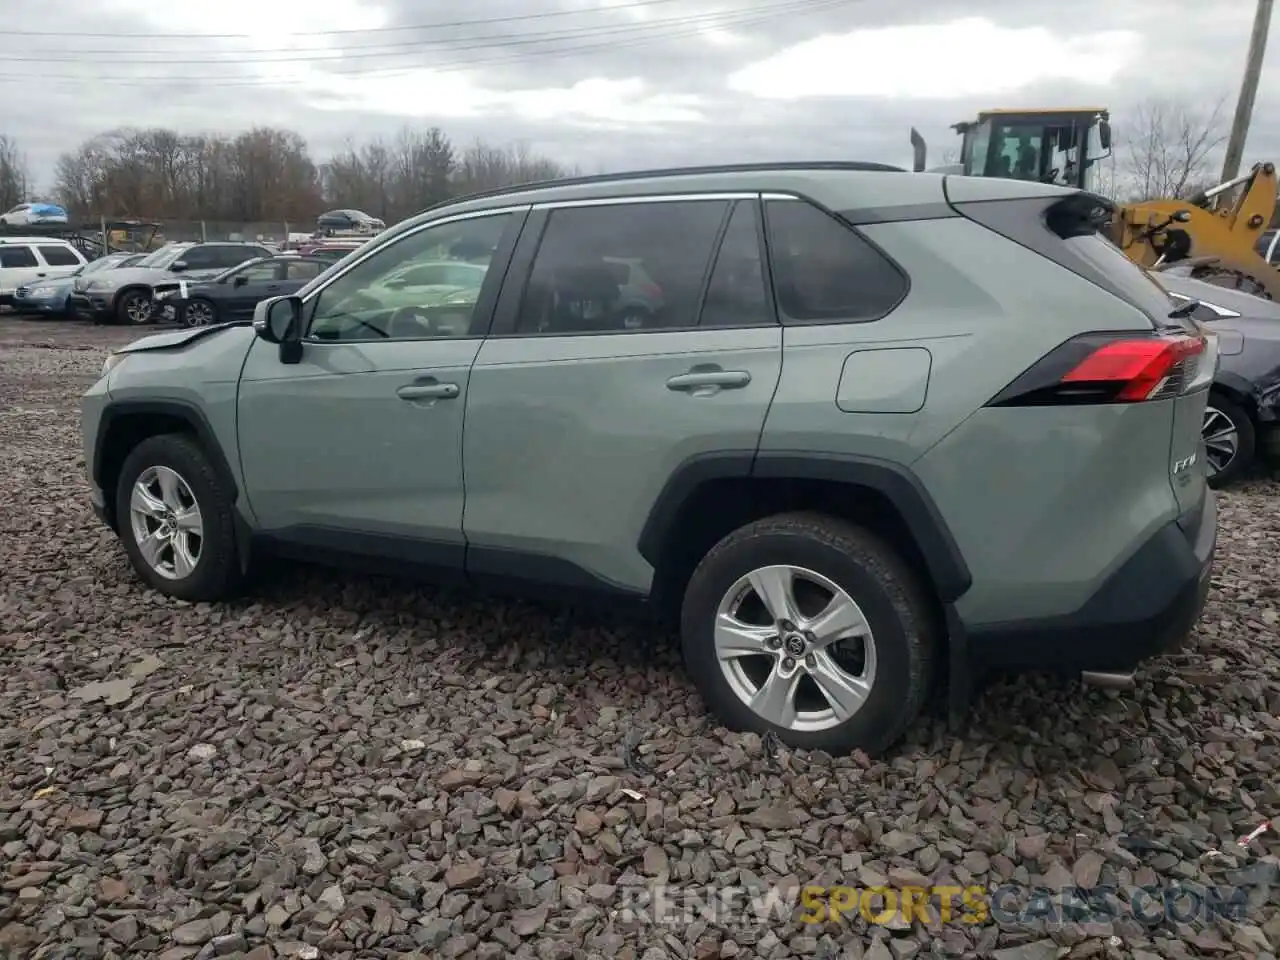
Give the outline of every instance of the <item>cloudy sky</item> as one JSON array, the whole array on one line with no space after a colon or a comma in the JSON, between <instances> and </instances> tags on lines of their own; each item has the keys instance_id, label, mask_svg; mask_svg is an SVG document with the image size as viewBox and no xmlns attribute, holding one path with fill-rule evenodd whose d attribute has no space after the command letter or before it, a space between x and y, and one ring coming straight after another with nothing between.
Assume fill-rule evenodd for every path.
<instances>
[{"instance_id":1,"label":"cloudy sky","mask_svg":"<svg viewBox=\"0 0 1280 960\"><path fill-rule=\"evenodd\" d=\"M1205 110L1224 100L1224 123L1234 108L1254 7L1250 0L687 0L248 0L2 0L1 131L18 139L40 181L47 183L57 155L95 132L118 126L170 126L186 131L234 131L258 124L290 126L303 134L321 160L346 138L390 134L405 124L438 125L458 140L518 141L588 171L737 159L858 158L910 165L909 127L916 124L931 145L931 164L957 144L949 125L989 106L1110 106L1118 137L1136 104L1159 95ZM1272 38L1245 159L1280 159L1280 39Z\"/></svg>"}]
</instances>

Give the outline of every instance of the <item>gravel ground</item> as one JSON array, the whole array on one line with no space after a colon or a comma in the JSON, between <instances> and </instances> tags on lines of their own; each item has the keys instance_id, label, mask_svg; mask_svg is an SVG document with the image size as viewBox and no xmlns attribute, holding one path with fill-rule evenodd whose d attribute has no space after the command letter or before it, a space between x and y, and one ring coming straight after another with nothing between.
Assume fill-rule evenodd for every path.
<instances>
[{"instance_id":1,"label":"gravel ground","mask_svg":"<svg viewBox=\"0 0 1280 960\"><path fill-rule=\"evenodd\" d=\"M232 606L180 605L141 588L120 547L92 518L86 498L75 404L111 345L132 339L132 331L0 319L0 782L0 957L402 957L638 958L995 956L1000 958L1268 956L1280 946L1275 835L1240 849L1234 841L1280 808L1274 775L1280 731L1280 669L1276 664L1280 490L1265 480L1221 497L1221 554L1210 603L1190 652L1149 665L1135 693L1088 691L1068 682L1029 677L991 685L960 738L935 717L886 760L799 753L712 725L668 645L645 628L312 569L290 569ZM801 922L786 904L802 885L1016 887L1015 897L981 923L941 922L935 900L928 923ZM1030 887L1062 888L1116 886L1112 918L1048 906L1016 917ZM1197 892L1232 885L1245 897L1236 919L1195 911ZM682 898L711 888L740 894L731 904L681 913ZM1159 901L1132 893L1133 887L1173 888L1180 898L1163 917Z\"/></svg>"}]
</instances>

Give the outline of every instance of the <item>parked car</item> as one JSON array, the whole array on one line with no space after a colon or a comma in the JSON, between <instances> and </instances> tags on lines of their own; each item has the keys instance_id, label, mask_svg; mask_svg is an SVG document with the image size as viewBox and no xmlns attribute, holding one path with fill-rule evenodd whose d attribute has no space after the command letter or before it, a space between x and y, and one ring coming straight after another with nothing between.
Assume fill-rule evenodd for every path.
<instances>
[{"instance_id":1,"label":"parked car","mask_svg":"<svg viewBox=\"0 0 1280 960\"><path fill-rule=\"evenodd\" d=\"M331 262L337 262L353 251L359 249L369 241L357 239L343 239L339 240L317 241L300 245L297 251L299 255L322 258Z\"/></svg>"},{"instance_id":2,"label":"parked car","mask_svg":"<svg viewBox=\"0 0 1280 960\"><path fill-rule=\"evenodd\" d=\"M348 231L366 234L378 233L387 227L381 219L373 217L362 211L350 209L330 210L317 218L318 232L325 234Z\"/></svg>"},{"instance_id":3,"label":"parked car","mask_svg":"<svg viewBox=\"0 0 1280 960\"><path fill-rule=\"evenodd\" d=\"M286 254L248 261L206 280L172 281L155 284L153 308L160 319L172 319L190 326L203 326L230 321L251 319L256 303L269 297L296 292L330 266L328 260Z\"/></svg>"},{"instance_id":4,"label":"parked car","mask_svg":"<svg viewBox=\"0 0 1280 960\"><path fill-rule=\"evenodd\" d=\"M128 266L143 258L144 254L118 253L103 256L89 262L62 278L43 280L17 287L12 305L17 312L64 318L75 316L71 298L77 278L102 271Z\"/></svg>"},{"instance_id":5,"label":"parked car","mask_svg":"<svg viewBox=\"0 0 1280 960\"><path fill-rule=\"evenodd\" d=\"M205 243L171 243L145 256L131 267L77 279L72 296L72 304L77 314L97 323L146 324L152 322L152 289L155 284L181 277L190 280L213 276L247 260L271 255L267 249L258 244L226 242Z\"/></svg>"},{"instance_id":6,"label":"parked car","mask_svg":"<svg viewBox=\"0 0 1280 960\"><path fill-rule=\"evenodd\" d=\"M1164 290L1097 231L1096 202L1080 191L1023 181L907 173L877 164L825 163L708 168L596 177L497 191L439 207L394 227L293 295L259 302L254 321L153 335L109 355L81 407L93 507L118 534L138 576L156 591L191 602L228 597L259 553L356 562L360 568L636 603L679 624L686 664L706 702L726 724L832 752L884 750L914 722L940 670L950 677L953 710L967 704L969 671L996 666L1090 671L1092 682L1127 683L1136 664L1183 641L1206 601L1216 542L1216 507L1200 454L1201 426L1217 360L1217 337L1176 311ZM491 249L478 299L403 306L385 280L419 263L466 259ZM664 305L638 326L628 325L616 269L607 258L636 262L662 291Z\"/></svg>"},{"instance_id":7,"label":"parked car","mask_svg":"<svg viewBox=\"0 0 1280 960\"><path fill-rule=\"evenodd\" d=\"M31 286L69 276L87 262L82 253L68 241L49 237L19 237L0 237L0 306L13 306L15 291L20 286Z\"/></svg>"},{"instance_id":8,"label":"parked car","mask_svg":"<svg viewBox=\"0 0 1280 960\"><path fill-rule=\"evenodd\" d=\"M1156 272L1155 276L1177 302L1199 301L1192 315L1218 334L1221 360L1205 412L1203 428L1209 484L1217 489L1245 475L1260 457L1269 460L1280 459L1280 303L1176 274Z\"/></svg>"},{"instance_id":9,"label":"parked car","mask_svg":"<svg viewBox=\"0 0 1280 960\"><path fill-rule=\"evenodd\" d=\"M16 226L68 224L68 215L66 209L56 204L44 202L30 202L17 205L0 216L0 226Z\"/></svg>"}]
</instances>

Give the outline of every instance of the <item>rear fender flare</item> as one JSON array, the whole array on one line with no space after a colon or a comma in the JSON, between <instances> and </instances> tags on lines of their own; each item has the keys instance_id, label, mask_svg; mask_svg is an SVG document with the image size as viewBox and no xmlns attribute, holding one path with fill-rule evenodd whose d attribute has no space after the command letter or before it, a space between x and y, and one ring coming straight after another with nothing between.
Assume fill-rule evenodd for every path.
<instances>
[{"instance_id":1,"label":"rear fender flare","mask_svg":"<svg viewBox=\"0 0 1280 960\"><path fill-rule=\"evenodd\" d=\"M679 535L676 529L682 507L704 484L727 479L751 479L815 481L871 489L884 496L895 507L925 561L941 602L952 603L966 592L973 580L960 549L939 510L919 479L906 467L889 461L850 455L826 455L783 451L754 454L743 450L697 456L684 462L671 474L651 509L638 540L638 550L656 569L670 537Z\"/></svg>"}]
</instances>

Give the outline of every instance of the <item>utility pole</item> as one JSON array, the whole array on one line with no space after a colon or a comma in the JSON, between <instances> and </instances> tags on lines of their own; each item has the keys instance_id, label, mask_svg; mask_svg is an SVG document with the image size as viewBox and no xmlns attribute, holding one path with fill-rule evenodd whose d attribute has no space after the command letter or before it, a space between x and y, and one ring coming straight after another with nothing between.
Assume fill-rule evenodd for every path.
<instances>
[{"instance_id":1,"label":"utility pole","mask_svg":"<svg viewBox=\"0 0 1280 960\"><path fill-rule=\"evenodd\" d=\"M1249 46L1243 81L1227 146L1221 181L1226 182L1238 176L1257 92L1273 7L1273 0L1258 0Z\"/></svg>"}]
</instances>

